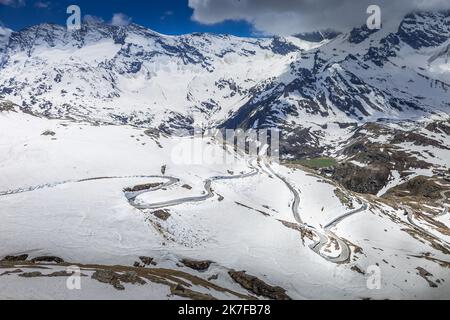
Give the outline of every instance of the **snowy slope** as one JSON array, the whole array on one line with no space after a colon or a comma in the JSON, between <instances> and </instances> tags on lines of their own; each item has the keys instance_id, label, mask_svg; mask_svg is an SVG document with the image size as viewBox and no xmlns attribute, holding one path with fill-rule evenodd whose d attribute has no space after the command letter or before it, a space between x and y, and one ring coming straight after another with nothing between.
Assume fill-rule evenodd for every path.
<instances>
[{"instance_id":1,"label":"snowy slope","mask_svg":"<svg viewBox=\"0 0 450 320\"><path fill-rule=\"evenodd\" d=\"M149 256L154 258L158 268L181 271L206 280L217 274L216 284L242 294L249 294L228 276L228 270L244 270L272 285L281 286L291 298L336 298L351 299L374 298L442 298L449 294L448 268L440 264L448 255L448 243L436 236L425 233L401 218L402 213L383 203L345 191L330 181L307 172L273 165L267 161L241 158L229 165L217 164L210 158L206 165L176 164L171 155L180 148L189 151L192 139L161 138L156 141L143 134L143 130L125 126L95 126L90 124L40 118L20 113L2 112L0 116L1 192L0 257L27 253L32 257L47 255L58 256L73 264L132 266L139 256ZM14 274L0 276L0 297L5 298L77 298L77 292L68 292L65 288L66 278L39 278L27 280ZM140 195L140 203L149 204L205 195L205 180L218 176L230 177L212 181L213 195L200 201L188 201L166 206L171 216L166 220L157 219L152 209L137 209L132 206L123 191L127 187L149 183L161 183L172 177L179 180L161 190ZM127 285L123 294L112 287L90 281L91 271L87 270L88 278L82 280L86 291L85 298L167 298L169 289L162 285L146 287ZM377 264L381 268L381 290L368 290L366 276L360 273ZM180 265L179 261L185 258L214 261L207 273L200 273ZM213 148L217 157L225 150L209 138L199 143L205 148ZM428 278L438 286L433 289L417 270L418 266L433 275ZM233 298L211 289L192 288L222 298ZM340 201L335 190L341 190L350 201ZM26 290L32 281L34 289L45 284L45 290ZM1 267L5 272L20 268L20 263L12 267ZM295 196L297 192L300 200L297 214ZM54 272L65 268L52 266L49 272ZM167 165L165 175L160 174L163 165ZM51 130L55 135L41 135ZM26 271L37 271L31 266ZM321 201L316 201L319 193Z\"/></svg>"},{"instance_id":2,"label":"snowy slope","mask_svg":"<svg viewBox=\"0 0 450 320\"><path fill-rule=\"evenodd\" d=\"M82 30L71 33L61 26L45 24L28 28L12 34L1 67L0 92L7 98L34 112L54 117L65 117L157 127L169 119L173 127L189 125L193 113L198 113L199 120L223 119L232 110L241 104L249 90L261 81L279 75L291 59L300 49L283 38L265 39L250 39L202 34L193 34L182 36L165 36L136 25L121 27L98 24L83 25ZM308 47L307 42L299 40L296 42Z\"/></svg>"},{"instance_id":3,"label":"snowy slope","mask_svg":"<svg viewBox=\"0 0 450 320\"><path fill-rule=\"evenodd\" d=\"M245 270L293 299L353 299L446 298L450 293L449 272L450 236L448 219L450 151L449 88L449 12L409 14L400 24L385 25L379 32L357 27L348 34L310 35L256 39L204 34L166 36L133 24L125 27L96 24L84 25L80 31L69 33L62 26L43 24L16 32L0 29L0 298L79 298L76 292L68 292L65 287L66 275L28 278L24 271L64 272L65 264L1 261L8 255L55 256L84 269L83 298L167 299L192 298L207 294L220 299L266 297L240 286L230 273ZM285 161L329 155L337 161L335 168L315 171L289 161L279 165L266 158L244 156L210 137L176 137L166 134L193 127L194 121L207 127L254 128L278 127L282 133L282 155ZM93 272L113 267L120 273L131 271L150 281L147 285L126 284L123 293L92 278ZM199 272L185 265L184 258L211 263L205 271ZM379 271L380 289L374 290L367 284L373 270ZM155 264L140 265L140 257L153 257ZM232 156L233 162L223 162L224 156Z\"/></svg>"},{"instance_id":4,"label":"snowy slope","mask_svg":"<svg viewBox=\"0 0 450 320\"><path fill-rule=\"evenodd\" d=\"M446 55L450 34L448 29L450 12L440 13L420 13L409 15L399 24L386 25L380 30L369 31L366 27L356 28L348 34L342 34L316 49L300 54L298 59L290 65L288 70L277 78L267 82L236 114L225 122L224 127L281 126L287 130L294 125L304 127L327 124L334 121L341 123L375 121L380 118L403 119L416 119L437 112L449 113L450 107L449 102L450 76Z\"/></svg>"}]
</instances>

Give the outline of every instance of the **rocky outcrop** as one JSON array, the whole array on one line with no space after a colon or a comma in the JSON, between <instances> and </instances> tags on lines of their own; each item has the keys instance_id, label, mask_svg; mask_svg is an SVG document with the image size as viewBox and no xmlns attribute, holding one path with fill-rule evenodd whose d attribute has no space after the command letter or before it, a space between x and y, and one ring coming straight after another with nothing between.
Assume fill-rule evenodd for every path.
<instances>
[{"instance_id":1,"label":"rocky outcrop","mask_svg":"<svg viewBox=\"0 0 450 320\"><path fill-rule=\"evenodd\" d=\"M340 183L349 190L360 193L377 194L387 183L390 177L390 171L388 167L371 165L364 167L360 167L351 163L345 163L335 166L332 178Z\"/></svg>"},{"instance_id":2,"label":"rocky outcrop","mask_svg":"<svg viewBox=\"0 0 450 320\"><path fill-rule=\"evenodd\" d=\"M91 278L100 282L103 283L112 285L115 289L120 290L126 290L122 283L138 284L143 285L147 283L143 279L139 277L137 273L132 271L121 274L115 272L110 270L98 270L94 272Z\"/></svg>"},{"instance_id":3,"label":"rocky outcrop","mask_svg":"<svg viewBox=\"0 0 450 320\"><path fill-rule=\"evenodd\" d=\"M125 187L124 192L138 192L153 189L158 187L162 185L162 183L147 183L149 184L145 184L134 186L135 187L126 188Z\"/></svg>"},{"instance_id":4,"label":"rocky outcrop","mask_svg":"<svg viewBox=\"0 0 450 320\"><path fill-rule=\"evenodd\" d=\"M1 261L6 262L22 262L27 260L28 259L28 255L26 254L22 254L24 255L14 256L7 256L2 259L1 260Z\"/></svg>"},{"instance_id":5,"label":"rocky outcrop","mask_svg":"<svg viewBox=\"0 0 450 320\"><path fill-rule=\"evenodd\" d=\"M201 271L205 271L209 268L212 263L211 261L197 261L188 259L184 259L180 262L183 264L187 267L188 267L194 270Z\"/></svg>"},{"instance_id":6,"label":"rocky outcrop","mask_svg":"<svg viewBox=\"0 0 450 320\"><path fill-rule=\"evenodd\" d=\"M216 300L213 296L206 294L195 292L191 290L187 289L181 285L171 286L171 294L174 295L190 299L197 301L205 301Z\"/></svg>"},{"instance_id":7,"label":"rocky outcrop","mask_svg":"<svg viewBox=\"0 0 450 320\"><path fill-rule=\"evenodd\" d=\"M32 263L43 263L41 262L48 263L53 263L60 264L64 263L64 260L61 258L54 256L40 256L42 257L37 257L31 260Z\"/></svg>"},{"instance_id":8,"label":"rocky outcrop","mask_svg":"<svg viewBox=\"0 0 450 320\"><path fill-rule=\"evenodd\" d=\"M166 221L171 217L171 214L166 210L158 210L154 212L153 211L153 215L157 217L157 218L161 220Z\"/></svg>"},{"instance_id":9,"label":"rocky outcrop","mask_svg":"<svg viewBox=\"0 0 450 320\"><path fill-rule=\"evenodd\" d=\"M280 287L274 287L267 284L261 280L254 276L247 275L245 271L235 271L233 270L228 272L231 278L238 283L244 288L250 291L259 296L266 297L273 300L291 300L291 298L286 294L286 290Z\"/></svg>"},{"instance_id":10,"label":"rocky outcrop","mask_svg":"<svg viewBox=\"0 0 450 320\"><path fill-rule=\"evenodd\" d=\"M433 200L437 200L441 198L441 192L445 190L445 188L437 184L429 178L422 176L420 176L413 179L390 190L386 195L387 197L393 195L399 197L406 197L404 196L412 197L416 197L425 198Z\"/></svg>"},{"instance_id":11,"label":"rocky outcrop","mask_svg":"<svg viewBox=\"0 0 450 320\"><path fill-rule=\"evenodd\" d=\"M0 104L0 112L16 112L15 107L15 106L12 102L8 101L1 101Z\"/></svg>"},{"instance_id":12,"label":"rocky outcrop","mask_svg":"<svg viewBox=\"0 0 450 320\"><path fill-rule=\"evenodd\" d=\"M47 130L45 131L40 135L45 136L55 136L56 134L56 133L50 130Z\"/></svg>"}]
</instances>

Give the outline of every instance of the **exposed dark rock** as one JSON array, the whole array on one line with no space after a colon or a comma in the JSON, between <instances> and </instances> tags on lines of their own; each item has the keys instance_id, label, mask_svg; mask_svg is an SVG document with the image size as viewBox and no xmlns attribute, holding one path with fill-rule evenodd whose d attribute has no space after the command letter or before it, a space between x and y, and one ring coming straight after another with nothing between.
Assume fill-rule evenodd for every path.
<instances>
[{"instance_id":1,"label":"exposed dark rock","mask_svg":"<svg viewBox=\"0 0 450 320\"><path fill-rule=\"evenodd\" d=\"M149 128L151 129L147 129L144 133L148 136L152 138L158 139L160 136L160 132L159 130L154 128Z\"/></svg>"},{"instance_id":2,"label":"exposed dark rock","mask_svg":"<svg viewBox=\"0 0 450 320\"><path fill-rule=\"evenodd\" d=\"M450 27L446 21L450 15L450 10L434 13L436 12L415 12L408 15L404 18L399 28L398 35L402 40L413 48L417 49L440 45L446 41L447 41L450 33Z\"/></svg>"},{"instance_id":3,"label":"exposed dark rock","mask_svg":"<svg viewBox=\"0 0 450 320\"><path fill-rule=\"evenodd\" d=\"M407 182L395 187L387 192L386 197L389 196L406 197L404 196L413 197L419 197L437 200L441 198L441 191L445 190L443 187L437 184L429 178L423 176L419 176L410 180Z\"/></svg>"},{"instance_id":4,"label":"exposed dark rock","mask_svg":"<svg viewBox=\"0 0 450 320\"><path fill-rule=\"evenodd\" d=\"M143 279L139 277L137 273L133 271L129 271L121 275L119 275L119 280L125 283L138 284L143 285L147 283L143 280Z\"/></svg>"},{"instance_id":5,"label":"exposed dark rock","mask_svg":"<svg viewBox=\"0 0 450 320\"><path fill-rule=\"evenodd\" d=\"M92 276L91 278L100 282L103 283L112 285L115 289L120 290L125 290L125 287L121 284L120 279L120 275L112 271L106 270L97 270Z\"/></svg>"},{"instance_id":6,"label":"exposed dark rock","mask_svg":"<svg viewBox=\"0 0 450 320\"><path fill-rule=\"evenodd\" d=\"M186 266L192 269L199 271L205 271L209 268L212 263L211 261L198 261L187 259L183 259L181 262Z\"/></svg>"},{"instance_id":7,"label":"exposed dark rock","mask_svg":"<svg viewBox=\"0 0 450 320\"><path fill-rule=\"evenodd\" d=\"M57 271L59 272L54 272L50 274L46 275L46 277L68 277L72 276L72 273L69 273L65 271Z\"/></svg>"},{"instance_id":8,"label":"exposed dark rock","mask_svg":"<svg viewBox=\"0 0 450 320\"><path fill-rule=\"evenodd\" d=\"M188 190L192 190L192 187L190 185L186 184L185 184L181 187L187 189Z\"/></svg>"},{"instance_id":9,"label":"exposed dark rock","mask_svg":"<svg viewBox=\"0 0 450 320\"><path fill-rule=\"evenodd\" d=\"M372 165L364 167L360 167L351 163L344 163L335 166L332 178L340 183L348 189L360 193L377 194L387 183L390 177L390 169L384 166L378 166Z\"/></svg>"},{"instance_id":10,"label":"exposed dark rock","mask_svg":"<svg viewBox=\"0 0 450 320\"><path fill-rule=\"evenodd\" d=\"M355 28L351 31L349 36L348 41L355 44L358 44L362 42L367 39L370 35L378 31L377 29L371 30L365 25L359 28Z\"/></svg>"},{"instance_id":11,"label":"exposed dark rock","mask_svg":"<svg viewBox=\"0 0 450 320\"><path fill-rule=\"evenodd\" d=\"M208 281L216 280L220 277L218 276L220 275L216 274L211 276L208 278Z\"/></svg>"},{"instance_id":12,"label":"exposed dark rock","mask_svg":"<svg viewBox=\"0 0 450 320\"><path fill-rule=\"evenodd\" d=\"M286 294L286 290L280 287L274 287L267 284L261 280L254 276L248 275L243 271L233 271L228 272L231 278L238 283L244 288L250 291L259 296L263 296L275 300L291 300L291 298Z\"/></svg>"},{"instance_id":13,"label":"exposed dark rock","mask_svg":"<svg viewBox=\"0 0 450 320\"><path fill-rule=\"evenodd\" d=\"M311 240L314 240L314 233L309 229L296 223L286 222L288 221L279 220L284 226L291 229L299 232L300 233L303 244L305 243L305 238L307 238Z\"/></svg>"},{"instance_id":14,"label":"exposed dark rock","mask_svg":"<svg viewBox=\"0 0 450 320\"><path fill-rule=\"evenodd\" d=\"M2 101L1 103L0 101L0 112L16 112L15 108L15 104L11 103L13 102L6 101Z\"/></svg>"},{"instance_id":15,"label":"exposed dark rock","mask_svg":"<svg viewBox=\"0 0 450 320\"><path fill-rule=\"evenodd\" d=\"M286 55L292 52L299 52L300 50L301 49L291 43L286 41L284 38L276 37L272 40L271 48L272 50L275 54Z\"/></svg>"},{"instance_id":16,"label":"exposed dark rock","mask_svg":"<svg viewBox=\"0 0 450 320\"><path fill-rule=\"evenodd\" d=\"M19 275L19 277L28 278L32 278L41 277L44 275L40 272L26 272L28 273L23 273Z\"/></svg>"},{"instance_id":17,"label":"exposed dark rock","mask_svg":"<svg viewBox=\"0 0 450 320\"><path fill-rule=\"evenodd\" d=\"M427 278L433 277L433 275L423 268L421 267L416 268L416 269L419 273L420 276L428 282L429 286L433 288L437 288L438 286L437 284Z\"/></svg>"},{"instance_id":18,"label":"exposed dark rock","mask_svg":"<svg viewBox=\"0 0 450 320\"><path fill-rule=\"evenodd\" d=\"M0 276L2 276L21 273L24 271L20 269L17 269L12 271L7 271L0 274Z\"/></svg>"},{"instance_id":19,"label":"exposed dark rock","mask_svg":"<svg viewBox=\"0 0 450 320\"><path fill-rule=\"evenodd\" d=\"M147 183L149 184L145 184L134 186L135 187L126 188L125 187L124 192L136 192L148 190L156 188L162 185L162 183Z\"/></svg>"},{"instance_id":20,"label":"exposed dark rock","mask_svg":"<svg viewBox=\"0 0 450 320\"><path fill-rule=\"evenodd\" d=\"M335 38L341 33L333 30L325 30L320 32L316 31L317 32L303 33L294 35L294 37L310 42L321 42L325 40L331 40Z\"/></svg>"},{"instance_id":21,"label":"exposed dark rock","mask_svg":"<svg viewBox=\"0 0 450 320\"><path fill-rule=\"evenodd\" d=\"M395 144L399 144L407 142L411 142L415 145L422 146L432 146L443 149L447 149L448 150L449 148L445 146L441 143L440 142L417 133L413 132L398 132L400 133L396 133L394 137L391 141L391 143Z\"/></svg>"},{"instance_id":22,"label":"exposed dark rock","mask_svg":"<svg viewBox=\"0 0 450 320\"><path fill-rule=\"evenodd\" d=\"M24 255L14 256L7 256L0 261L11 262L19 262L26 261L28 259L28 255L26 254L22 254Z\"/></svg>"},{"instance_id":23,"label":"exposed dark rock","mask_svg":"<svg viewBox=\"0 0 450 320\"><path fill-rule=\"evenodd\" d=\"M154 212L153 211L153 215L160 219L164 221L167 221L171 216L171 214L166 210L158 210Z\"/></svg>"},{"instance_id":24,"label":"exposed dark rock","mask_svg":"<svg viewBox=\"0 0 450 320\"><path fill-rule=\"evenodd\" d=\"M50 130L47 130L45 131L40 135L45 136L55 136L56 134L56 133Z\"/></svg>"},{"instance_id":25,"label":"exposed dark rock","mask_svg":"<svg viewBox=\"0 0 450 320\"><path fill-rule=\"evenodd\" d=\"M40 256L42 257L37 257L31 260L32 263L42 263L40 262L49 263L53 263L60 264L64 263L64 260L61 258L54 256Z\"/></svg>"},{"instance_id":26,"label":"exposed dark rock","mask_svg":"<svg viewBox=\"0 0 450 320\"><path fill-rule=\"evenodd\" d=\"M446 121L448 122L442 121L433 122L428 125L427 125L426 129L432 132L440 134L444 133L448 135L450 135L450 120Z\"/></svg>"},{"instance_id":27,"label":"exposed dark rock","mask_svg":"<svg viewBox=\"0 0 450 320\"><path fill-rule=\"evenodd\" d=\"M362 270L357 266L352 266L351 269L352 270L363 275L365 275L365 272Z\"/></svg>"},{"instance_id":28,"label":"exposed dark rock","mask_svg":"<svg viewBox=\"0 0 450 320\"><path fill-rule=\"evenodd\" d=\"M147 266L152 265L156 265L156 262L154 262L154 258L150 257L149 257L142 256L138 258L142 261L143 264Z\"/></svg>"},{"instance_id":29,"label":"exposed dark rock","mask_svg":"<svg viewBox=\"0 0 450 320\"><path fill-rule=\"evenodd\" d=\"M184 288L183 286L178 284L179 285L173 286L171 288L171 294L186 298L188 298L192 300L199 300L197 301L205 300L207 301L212 300L216 300L213 296L206 294L195 292L189 289Z\"/></svg>"}]
</instances>

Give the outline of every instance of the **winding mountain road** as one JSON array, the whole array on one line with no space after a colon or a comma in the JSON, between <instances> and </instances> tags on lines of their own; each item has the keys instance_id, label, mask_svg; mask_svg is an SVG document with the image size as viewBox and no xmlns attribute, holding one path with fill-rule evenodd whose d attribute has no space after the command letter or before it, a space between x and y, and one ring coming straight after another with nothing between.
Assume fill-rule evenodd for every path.
<instances>
[{"instance_id":1,"label":"winding mountain road","mask_svg":"<svg viewBox=\"0 0 450 320\"><path fill-rule=\"evenodd\" d=\"M268 162L264 162L265 170L259 163L259 167L252 164L258 159L250 159L247 164L251 170L250 172L226 176L215 176L205 180L204 187L205 193L198 196L187 197L154 203L142 203L138 201L138 197L143 194L153 192L170 187L180 182L178 178L169 176L153 175L149 175L98 177L75 180L68 180L12 190L0 192L0 196L5 196L40 190L48 188L54 188L61 185L73 183L79 183L102 180L125 179L162 179L168 181L157 186L134 192L124 190L124 194L130 205L139 210L150 210L171 207L187 203L198 202L203 202L215 196L212 186L214 182L226 180L243 179L265 173L270 176L274 176L284 183L293 195L294 199L292 203L291 208L294 218L302 227L307 229L314 233L319 240L310 245L310 249L328 261L334 263L339 264L348 262L351 255L351 251L348 244L329 230L348 217L366 210L368 204L364 204L361 208L344 214L336 218L325 226L324 230L318 230L314 227L307 224L302 220L299 209L301 199L299 191L283 176L275 172ZM330 244L334 239L340 247L340 254L335 257L326 254L323 249Z\"/></svg>"},{"instance_id":2,"label":"winding mountain road","mask_svg":"<svg viewBox=\"0 0 450 320\"><path fill-rule=\"evenodd\" d=\"M243 173L238 175L222 176L218 176L212 177L206 180L204 186L206 193L204 195L181 198L167 201L149 204L143 204L137 203L136 198L140 195L144 193L153 192L157 190L165 188L174 184L178 182L178 179L174 178L167 184L156 188L142 191L137 194L130 197L127 197L130 204L137 209L141 210L166 208L184 204L184 203L201 202L205 201L215 196L212 187L212 183L216 181L223 180L227 180L240 179L246 178L257 175L260 171L249 162L248 165L254 170L248 173Z\"/></svg>"},{"instance_id":3,"label":"winding mountain road","mask_svg":"<svg viewBox=\"0 0 450 320\"><path fill-rule=\"evenodd\" d=\"M314 233L319 239L319 240L310 245L310 249L328 261L333 263L340 264L349 262L351 255L351 251L347 243L329 230L345 219L351 216L364 211L369 207L366 203L360 208L344 214L336 218L325 226L324 230L320 230L303 222L299 212L300 198L300 192L283 176L275 172L271 166L267 163L265 165L271 175L276 177L286 185L294 196L294 200L291 207L295 220L304 228ZM334 240L337 242L340 249L339 255L335 257L325 254L323 249L330 244Z\"/></svg>"}]
</instances>

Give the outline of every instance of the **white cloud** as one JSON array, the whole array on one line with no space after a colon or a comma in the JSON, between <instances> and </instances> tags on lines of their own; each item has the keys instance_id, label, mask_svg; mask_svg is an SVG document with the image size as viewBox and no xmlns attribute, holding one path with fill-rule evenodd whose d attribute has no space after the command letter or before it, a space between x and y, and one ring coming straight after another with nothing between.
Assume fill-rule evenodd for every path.
<instances>
[{"instance_id":1,"label":"white cloud","mask_svg":"<svg viewBox=\"0 0 450 320\"><path fill-rule=\"evenodd\" d=\"M383 21L398 21L408 13L414 10L441 9L450 9L450 0L444 0L326 0L204 0L189 0L189 5L194 11L192 19L202 24L217 24L228 20L241 21L246 21L252 25L256 32L267 34L275 34L286 35L332 28L333 29L344 30L364 24L368 17L366 11L369 5L378 4L381 8Z\"/></svg>"},{"instance_id":2,"label":"white cloud","mask_svg":"<svg viewBox=\"0 0 450 320\"><path fill-rule=\"evenodd\" d=\"M117 26L125 26L130 24L132 19L126 15L122 13L115 13L112 18L111 23L112 25Z\"/></svg>"},{"instance_id":3,"label":"white cloud","mask_svg":"<svg viewBox=\"0 0 450 320\"><path fill-rule=\"evenodd\" d=\"M83 18L84 23L91 24L99 24L104 23L104 20L100 17L92 15L86 14Z\"/></svg>"},{"instance_id":4,"label":"white cloud","mask_svg":"<svg viewBox=\"0 0 450 320\"><path fill-rule=\"evenodd\" d=\"M34 6L37 8L42 8L40 9L48 8L50 6L50 2L46 1L39 1L35 2Z\"/></svg>"},{"instance_id":5,"label":"white cloud","mask_svg":"<svg viewBox=\"0 0 450 320\"><path fill-rule=\"evenodd\" d=\"M166 18L174 15L174 12L169 10L170 11L166 11L161 17L161 20L165 20Z\"/></svg>"},{"instance_id":6,"label":"white cloud","mask_svg":"<svg viewBox=\"0 0 450 320\"><path fill-rule=\"evenodd\" d=\"M0 4L12 7L22 7L26 5L26 4L25 0L0 0Z\"/></svg>"}]
</instances>

